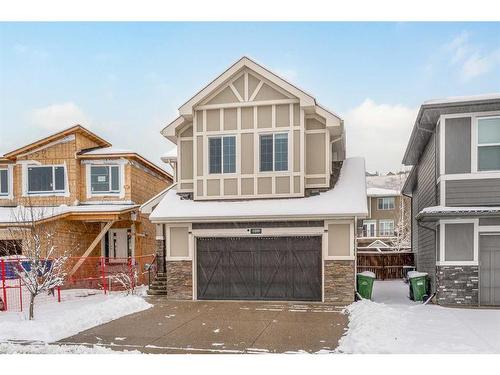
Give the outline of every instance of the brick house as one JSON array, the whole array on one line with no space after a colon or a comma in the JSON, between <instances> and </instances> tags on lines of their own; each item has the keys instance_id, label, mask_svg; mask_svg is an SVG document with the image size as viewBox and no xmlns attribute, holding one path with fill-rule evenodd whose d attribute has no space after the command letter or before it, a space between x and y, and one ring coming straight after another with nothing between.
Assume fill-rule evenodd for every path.
<instances>
[{"instance_id":1,"label":"brick house","mask_svg":"<svg viewBox=\"0 0 500 375\"><path fill-rule=\"evenodd\" d=\"M315 98L244 56L179 108L179 116L162 130L161 134L177 145L177 151L165 154L163 159L175 168L175 185L144 204L141 209L157 227L158 258L163 261L161 279L153 293L164 293L171 299L274 300L300 300L351 303L355 294L355 230L357 218L367 215L365 168L363 158L345 158L345 133L343 119L317 103Z\"/></svg>"},{"instance_id":2,"label":"brick house","mask_svg":"<svg viewBox=\"0 0 500 375\"><path fill-rule=\"evenodd\" d=\"M80 125L76 125L7 153L0 158L0 256L22 253L23 245L12 229L22 227L27 215L40 225L45 225L48 231L55 234L55 247L61 251L72 248L74 257L85 257L104 256L118 259L155 253L155 228L138 209L140 205L172 183L172 177L165 171L133 151L114 149L110 143Z\"/></svg>"}]
</instances>

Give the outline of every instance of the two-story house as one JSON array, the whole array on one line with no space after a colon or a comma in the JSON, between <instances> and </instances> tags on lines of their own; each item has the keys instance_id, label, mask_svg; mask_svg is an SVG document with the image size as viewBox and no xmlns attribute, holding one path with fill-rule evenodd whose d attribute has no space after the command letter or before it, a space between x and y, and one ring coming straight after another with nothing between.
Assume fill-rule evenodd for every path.
<instances>
[{"instance_id":1,"label":"two-story house","mask_svg":"<svg viewBox=\"0 0 500 375\"><path fill-rule=\"evenodd\" d=\"M357 224L357 251L410 251L411 225L411 207L410 198L403 196L399 190L375 187L367 187L368 215L365 219L358 219Z\"/></svg>"},{"instance_id":2,"label":"two-story house","mask_svg":"<svg viewBox=\"0 0 500 375\"><path fill-rule=\"evenodd\" d=\"M299 300L352 302L355 292L355 220L367 214L364 160L360 158L345 159L345 131L342 119L316 102L315 98L244 56L179 108L179 117L162 129L162 134L177 145L177 152L163 156L176 167L176 185L143 206L143 212L151 212L150 220L156 224L160 258L165 260L167 298L202 299Z\"/></svg>"},{"instance_id":3,"label":"two-story house","mask_svg":"<svg viewBox=\"0 0 500 375\"><path fill-rule=\"evenodd\" d=\"M70 255L74 257L84 257L104 256L111 262L126 262L127 257L155 254L155 228L139 210L139 206L172 183L170 174L133 151L116 149L107 141L80 125L76 125L7 153L0 158L0 255L22 254L23 244L13 228L21 229L30 222L46 226L44 230L55 238L54 245L59 252L71 251Z\"/></svg>"},{"instance_id":4,"label":"two-story house","mask_svg":"<svg viewBox=\"0 0 500 375\"><path fill-rule=\"evenodd\" d=\"M432 290L437 293L437 302L441 304L484 305L500 305L500 94L452 98L425 102L420 109L403 160L404 165L413 165L412 171L405 184L403 192L412 196L413 212L413 248L416 254L417 269L428 273L431 279Z\"/></svg>"}]
</instances>

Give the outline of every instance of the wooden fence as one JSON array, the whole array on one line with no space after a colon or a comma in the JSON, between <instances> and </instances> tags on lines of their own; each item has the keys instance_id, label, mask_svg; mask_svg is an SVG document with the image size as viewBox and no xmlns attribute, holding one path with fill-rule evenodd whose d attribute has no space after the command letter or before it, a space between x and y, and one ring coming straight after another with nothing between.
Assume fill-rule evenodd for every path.
<instances>
[{"instance_id":1,"label":"wooden fence","mask_svg":"<svg viewBox=\"0 0 500 375\"><path fill-rule=\"evenodd\" d=\"M363 252L358 252L357 257L357 272L369 271L374 272L378 280L395 279L399 279L403 278L403 266L414 266L414 254L411 252L389 252L385 253Z\"/></svg>"}]
</instances>

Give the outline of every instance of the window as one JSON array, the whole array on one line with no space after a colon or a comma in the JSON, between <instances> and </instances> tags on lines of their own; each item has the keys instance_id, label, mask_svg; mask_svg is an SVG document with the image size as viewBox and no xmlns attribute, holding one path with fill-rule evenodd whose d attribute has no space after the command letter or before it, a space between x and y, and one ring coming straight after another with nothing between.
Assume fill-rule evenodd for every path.
<instances>
[{"instance_id":1,"label":"window","mask_svg":"<svg viewBox=\"0 0 500 375\"><path fill-rule=\"evenodd\" d=\"M28 193L32 194L43 193L60 193L65 191L65 170L64 166L32 166L28 168Z\"/></svg>"},{"instance_id":2,"label":"window","mask_svg":"<svg viewBox=\"0 0 500 375\"><path fill-rule=\"evenodd\" d=\"M491 117L487 118L478 118L478 171L485 171L500 170L500 117Z\"/></svg>"},{"instance_id":3,"label":"window","mask_svg":"<svg viewBox=\"0 0 500 375\"><path fill-rule=\"evenodd\" d=\"M393 236L394 234L394 221L392 220L380 220L379 223L380 232L379 235L382 236Z\"/></svg>"},{"instance_id":4,"label":"window","mask_svg":"<svg viewBox=\"0 0 500 375\"><path fill-rule=\"evenodd\" d=\"M385 197L383 198L378 198L378 210L391 210L395 208L395 202L394 197Z\"/></svg>"},{"instance_id":5,"label":"window","mask_svg":"<svg viewBox=\"0 0 500 375\"><path fill-rule=\"evenodd\" d=\"M209 137L209 174L232 173L236 172L236 136L224 136L222 137Z\"/></svg>"},{"instance_id":6,"label":"window","mask_svg":"<svg viewBox=\"0 0 500 375\"><path fill-rule=\"evenodd\" d=\"M0 169L0 196L8 196L9 194L9 176L8 169L4 168Z\"/></svg>"},{"instance_id":7,"label":"window","mask_svg":"<svg viewBox=\"0 0 500 375\"><path fill-rule=\"evenodd\" d=\"M119 166L115 165L105 165L101 166L93 165L89 167L91 168L90 173L91 192L94 194L111 193L120 193L120 179Z\"/></svg>"},{"instance_id":8,"label":"window","mask_svg":"<svg viewBox=\"0 0 500 375\"><path fill-rule=\"evenodd\" d=\"M376 221L372 220L364 220L363 223L363 232L362 237L375 237L376 233Z\"/></svg>"},{"instance_id":9,"label":"window","mask_svg":"<svg viewBox=\"0 0 500 375\"><path fill-rule=\"evenodd\" d=\"M268 134L260 136L260 172L277 171L288 171L288 133L278 133L276 134Z\"/></svg>"}]
</instances>

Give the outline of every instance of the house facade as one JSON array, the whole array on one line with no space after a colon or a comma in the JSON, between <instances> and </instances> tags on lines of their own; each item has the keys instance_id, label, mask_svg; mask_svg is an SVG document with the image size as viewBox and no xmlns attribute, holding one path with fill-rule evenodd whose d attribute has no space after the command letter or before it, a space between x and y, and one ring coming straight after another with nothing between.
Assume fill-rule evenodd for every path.
<instances>
[{"instance_id":1,"label":"house facade","mask_svg":"<svg viewBox=\"0 0 500 375\"><path fill-rule=\"evenodd\" d=\"M54 235L54 246L59 253L71 250L70 257L107 257L110 262L117 261L125 262L128 257L155 254L155 228L139 210L139 206L172 183L172 177L165 171L133 151L116 149L108 142L82 126L77 125L7 153L0 158L0 256L22 254L24 246L21 235L17 236L18 231L30 224L43 225L47 232Z\"/></svg>"},{"instance_id":2,"label":"house facade","mask_svg":"<svg viewBox=\"0 0 500 375\"><path fill-rule=\"evenodd\" d=\"M340 117L316 103L315 98L244 56L179 108L179 117L164 128L161 134L177 145L177 152L170 152L163 157L175 168L175 185L145 204L142 209L157 226L158 257L165 260L166 294L173 299L196 299L303 300L348 303L353 300L355 288L355 219L367 215L364 162L361 158L345 159L345 134L343 121Z\"/></svg>"},{"instance_id":3,"label":"house facade","mask_svg":"<svg viewBox=\"0 0 500 375\"><path fill-rule=\"evenodd\" d=\"M428 272L437 302L441 304L478 305L500 305L500 94L478 96L429 101L421 106L402 162L413 167L402 191L412 197L413 213L413 248L416 254L416 264L419 271Z\"/></svg>"}]
</instances>

